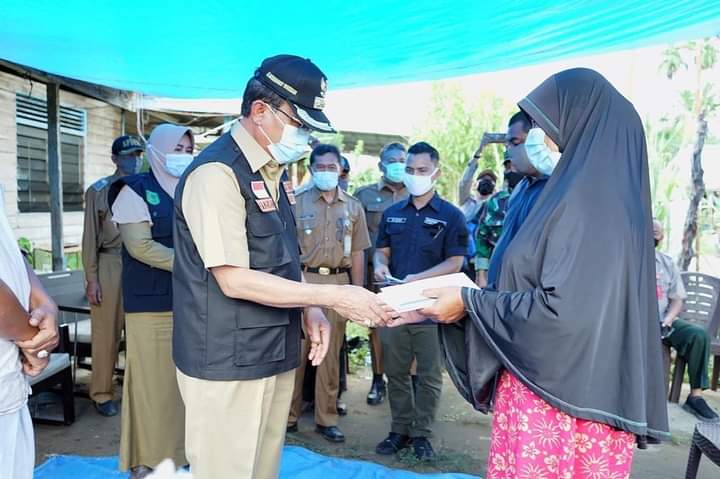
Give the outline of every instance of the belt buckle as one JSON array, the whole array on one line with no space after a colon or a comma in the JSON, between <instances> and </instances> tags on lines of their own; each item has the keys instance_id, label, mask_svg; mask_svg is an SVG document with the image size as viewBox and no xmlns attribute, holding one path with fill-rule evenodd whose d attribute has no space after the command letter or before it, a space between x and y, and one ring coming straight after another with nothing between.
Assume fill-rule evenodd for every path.
<instances>
[{"instance_id":1,"label":"belt buckle","mask_svg":"<svg viewBox=\"0 0 720 479\"><path fill-rule=\"evenodd\" d=\"M330 268L328 267L319 267L318 269L318 273L321 275L326 276L330 275Z\"/></svg>"}]
</instances>

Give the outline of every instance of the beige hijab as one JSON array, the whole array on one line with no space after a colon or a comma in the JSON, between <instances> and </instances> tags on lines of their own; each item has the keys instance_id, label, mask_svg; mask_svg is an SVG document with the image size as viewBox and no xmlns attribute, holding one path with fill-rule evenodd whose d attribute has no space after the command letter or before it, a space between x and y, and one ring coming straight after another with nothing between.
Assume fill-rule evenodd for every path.
<instances>
[{"instance_id":1,"label":"beige hijab","mask_svg":"<svg viewBox=\"0 0 720 479\"><path fill-rule=\"evenodd\" d=\"M147 157L151 170L161 187L174 200L174 195L179 179L169 174L165 167L165 155L173 152L183 135L188 134L194 148L194 139L190 128L167 123L158 125L152 132L147 142ZM140 223L146 221L152 223L146 201L125 185L112 206L113 221L120 224Z\"/></svg>"},{"instance_id":2,"label":"beige hijab","mask_svg":"<svg viewBox=\"0 0 720 479\"><path fill-rule=\"evenodd\" d=\"M154 128L148 140L147 149L147 154L150 167L154 175L161 186L170 197L174 199L174 195L179 179L169 174L165 167L165 155L173 152L183 135L188 134L192 144L194 148L194 141L191 129L187 127L167 123L161 124Z\"/></svg>"}]
</instances>

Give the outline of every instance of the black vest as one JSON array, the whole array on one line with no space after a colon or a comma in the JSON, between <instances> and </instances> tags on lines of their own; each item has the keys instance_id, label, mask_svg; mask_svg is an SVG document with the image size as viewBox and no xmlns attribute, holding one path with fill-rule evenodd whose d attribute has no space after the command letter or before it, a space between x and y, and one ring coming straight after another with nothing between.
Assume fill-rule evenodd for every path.
<instances>
[{"instance_id":1,"label":"black vest","mask_svg":"<svg viewBox=\"0 0 720 479\"><path fill-rule=\"evenodd\" d=\"M211 380L248 380L273 376L296 368L299 364L301 329L301 310L274 308L225 296L213 276L205 267L194 243L182 211L182 200L187 176L198 167L207 163L218 162L229 166L234 172L244 198L247 213L246 224L250 268L295 281L301 281L301 271L294 213L284 188L280 188L279 205L276 211L263 213L256 203L256 197L251 188L251 182L264 182L260 173L253 173L245 157L230 135L226 133L201 153L183 175L176 191L175 214L175 260L173 277L174 299L173 357L176 365L187 376Z\"/></svg>"},{"instance_id":2,"label":"black vest","mask_svg":"<svg viewBox=\"0 0 720 479\"><path fill-rule=\"evenodd\" d=\"M122 276L123 306L126 313L153 312L166 312L172 310L172 276L170 272L150 266L133 258L123 244L122 252L123 268ZM173 200L162 188L151 172L131 176L118 179L111 187L109 194L109 203L112 205L120 191L126 185L141 197L147 204L153 223L151 230L153 240L169 248L173 248Z\"/></svg>"}]
</instances>

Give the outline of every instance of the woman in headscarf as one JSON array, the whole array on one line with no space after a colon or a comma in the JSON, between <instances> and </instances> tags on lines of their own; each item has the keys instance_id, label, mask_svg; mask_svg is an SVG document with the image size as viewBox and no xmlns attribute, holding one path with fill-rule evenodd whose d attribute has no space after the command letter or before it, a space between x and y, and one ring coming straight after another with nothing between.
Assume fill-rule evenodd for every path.
<instances>
[{"instance_id":1,"label":"woman in headscarf","mask_svg":"<svg viewBox=\"0 0 720 479\"><path fill-rule=\"evenodd\" d=\"M518 104L548 139L547 144L557 146L561 155L544 188L502 255L491 260L499 265L495 288L478 290L446 288L425 292L438 301L422 313L442 323L441 336L449 373L461 393L479 410L495 409L487 478L534 477L629 478L636 435L665 438L668 432L657 307L655 296L652 226L646 146L642 124L633 106L605 78L590 69L573 69L553 75ZM551 165L559 158L547 150L544 156ZM539 158L526 146L525 155Z\"/></svg>"},{"instance_id":2,"label":"woman in headscarf","mask_svg":"<svg viewBox=\"0 0 720 479\"><path fill-rule=\"evenodd\" d=\"M161 124L153 130L148 140L147 151L150 171L121 179L112 186L110 194L114 222L118 224L123 243L123 301L126 314L126 360L122 407L120 459L120 470L130 470L133 478L142 478L165 458L170 458L178 465L187 463L184 447L184 407L179 393L171 351L172 329L172 268L174 256L173 245L173 200L178 179L193 159L194 140L190 128L169 124Z\"/></svg>"}]
</instances>

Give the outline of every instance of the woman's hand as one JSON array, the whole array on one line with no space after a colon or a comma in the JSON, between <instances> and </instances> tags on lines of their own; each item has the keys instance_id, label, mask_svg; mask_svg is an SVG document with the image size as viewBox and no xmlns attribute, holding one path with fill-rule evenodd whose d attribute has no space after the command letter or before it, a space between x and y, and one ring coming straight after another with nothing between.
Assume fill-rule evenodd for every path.
<instances>
[{"instance_id":1,"label":"woman's hand","mask_svg":"<svg viewBox=\"0 0 720 479\"><path fill-rule=\"evenodd\" d=\"M466 314L466 310L461 294L462 288L458 287L447 287L443 288L431 289L423 291L423 295L429 298L436 299L436 301L432 306L420 310L419 314L436 322L441 323L448 324L456 322L463 318Z\"/></svg>"}]
</instances>

